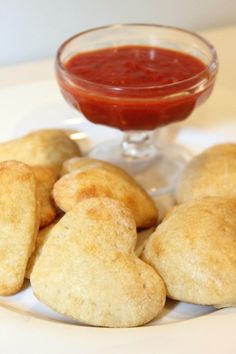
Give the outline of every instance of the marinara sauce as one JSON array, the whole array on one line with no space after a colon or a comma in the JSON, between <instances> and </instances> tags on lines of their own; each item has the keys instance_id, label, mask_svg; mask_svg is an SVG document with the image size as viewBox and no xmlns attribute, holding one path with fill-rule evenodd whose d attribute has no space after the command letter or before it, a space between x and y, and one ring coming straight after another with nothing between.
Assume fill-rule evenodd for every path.
<instances>
[{"instance_id":1,"label":"marinara sauce","mask_svg":"<svg viewBox=\"0 0 236 354\"><path fill-rule=\"evenodd\" d=\"M126 46L114 47L76 54L64 64L64 73L58 72L59 83L63 94L68 101L78 109L92 122L115 127L124 130L150 130L169 123L187 118L199 102L205 100L209 95L213 85L200 85L204 80L208 80L208 75L205 64L197 58L185 53L163 48L147 46L132 45Z\"/></svg>"}]
</instances>

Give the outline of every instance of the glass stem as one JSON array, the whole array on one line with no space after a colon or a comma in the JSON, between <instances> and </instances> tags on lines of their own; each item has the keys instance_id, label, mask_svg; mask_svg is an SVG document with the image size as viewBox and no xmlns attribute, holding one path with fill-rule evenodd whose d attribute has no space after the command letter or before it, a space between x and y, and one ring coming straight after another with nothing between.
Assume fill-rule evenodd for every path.
<instances>
[{"instance_id":1,"label":"glass stem","mask_svg":"<svg viewBox=\"0 0 236 354\"><path fill-rule=\"evenodd\" d=\"M152 132L146 131L130 131L125 133L123 139L122 144L123 156L127 158L129 158L133 160L145 160L150 159L157 155L157 151L156 147L152 144L151 138L152 136Z\"/></svg>"}]
</instances>

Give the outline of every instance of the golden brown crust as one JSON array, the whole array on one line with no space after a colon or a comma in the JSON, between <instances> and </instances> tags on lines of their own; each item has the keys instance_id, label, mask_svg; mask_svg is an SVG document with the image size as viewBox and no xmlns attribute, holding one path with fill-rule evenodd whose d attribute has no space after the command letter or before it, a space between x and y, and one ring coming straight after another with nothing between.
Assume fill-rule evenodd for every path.
<instances>
[{"instance_id":1,"label":"golden brown crust","mask_svg":"<svg viewBox=\"0 0 236 354\"><path fill-rule=\"evenodd\" d=\"M127 176L127 173L122 169L115 165L105 161L87 157L73 157L63 162L62 167L60 174L62 176L66 174L80 170L81 171L85 171L91 168L102 168L109 171Z\"/></svg>"},{"instance_id":2,"label":"golden brown crust","mask_svg":"<svg viewBox=\"0 0 236 354\"><path fill-rule=\"evenodd\" d=\"M201 198L207 196L214 196L227 197L236 199L236 144L219 144L221 145L216 145L206 150L201 154L193 158L181 175L177 184L176 193L176 198L178 203L181 203L195 199Z\"/></svg>"},{"instance_id":3,"label":"golden brown crust","mask_svg":"<svg viewBox=\"0 0 236 354\"><path fill-rule=\"evenodd\" d=\"M233 200L216 197L210 197L182 204L174 209L152 235L147 242L144 251L142 255L142 259L154 267L162 277L167 287L167 293L169 297L179 300L198 304L211 305L219 307L232 306L236 305L236 204Z\"/></svg>"},{"instance_id":4,"label":"golden brown crust","mask_svg":"<svg viewBox=\"0 0 236 354\"><path fill-rule=\"evenodd\" d=\"M122 201L128 208L130 208L134 217L138 228L147 228L156 224L158 215L157 208L153 200L149 196L126 172L115 166L107 168L102 165L89 165L89 168L85 167L65 175L56 182L53 189L53 195L56 205L65 212L69 210L78 202L87 198L100 197L107 197Z\"/></svg>"},{"instance_id":5,"label":"golden brown crust","mask_svg":"<svg viewBox=\"0 0 236 354\"><path fill-rule=\"evenodd\" d=\"M55 129L45 129L32 132L18 139L6 142L0 144L0 161L12 160L12 159L20 161L32 166L37 165L49 166L53 167L58 171L60 171L63 161L71 157L80 155L80 151L77 144L69 138L63 130Z\"/></svg>"},{"instance_id":6,"label":"golden brown crust","mask_svg":"<svg viewBox=\"0 0 236 354\"><path fill-rule=\"evenodd\" d=\"M121 202L107 198L90 198L79 203L61 219L53 229L31 274L31 283L34 293L40 300L60 313L86 323L97 326L120 327L138 326L152 320L162 309L165 302L165 287L163 281L153 269L135 256L134 251L136 240L136 226L130 211Z\"/></svg>"},{"instance_id":7,"label":"golden brown crust","mask_svg":"<svg viewBox=\"0 0 236 354\"><path fill-rule=\"evenodd\" d=\"M51 195L53 187L55 183L58 178L58 173L56 173L54 168L47 166L32 166L36 179L38 191L38 197L40 205L40 228L46 227L52 223L56 219L57 213L55 204L53 199Z\"/></svg>"},{"instance_id":8,"label":"golden brown crust","mask_svg":"<svg viewBox=\"0 0 236 354\"><path fill-rule=\"evenodd\" d=\"M30 167L18 161L8 161L0 163L0 231L0 295L10 295L15 293L21 289L23 283L26 267L29 257L33 250L35 239L38 231L39 223L39 212L37 198L37 188L34 173Z\"/></svg>"},{"instance_id":9,"label":"golden brown crust","mask_svg":"<svg viewBox=\"0 0 236 354\"><path fill-rule=\"evenodd\" d=\"M55 221L50 225L39 230L36 240L34 250L30 257L28 261L26 270L25 274L25 278L30 279L30 276L32 272L34 266L41 253L43 247L47 240L50 236L52 230L58 221L58 219Z\"/></svg>"}]
</instances>

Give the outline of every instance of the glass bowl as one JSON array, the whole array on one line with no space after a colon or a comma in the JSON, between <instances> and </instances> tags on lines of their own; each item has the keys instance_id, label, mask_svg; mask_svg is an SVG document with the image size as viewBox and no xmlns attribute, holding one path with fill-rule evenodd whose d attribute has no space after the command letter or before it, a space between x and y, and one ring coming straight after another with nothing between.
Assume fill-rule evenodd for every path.
<instances>
[{"instance_id":1,"label":"glass bowl","mask_svg":"<svg viewBox=\"0 0 236 354\"><path fill-rule=\"evenodd\" d=\"M177 158L176 150L173 157L165 155L165 150L160 151L151 139L153 130L171 123L186 119L198 105L203 103L209 96L213 88L218 67L217 55L213 46L206 40L197 34L182 29L166 26L146 24L118 24L93 29L77 34L63 43L58 50L56 57L56 76L61 91L67 102L78 110L91 122L116 128L125 132L123 142L104 143L91 151L90 156L120 165L136 178L149 192L156 195L164 193L174 187L175 181L184 164L184 160L181 156ZM104 83L91 79L87 79L82 75L71 71L67 64L76 56L93 53L102 53L108 49L117 52L124 48L150 47L150 54L145 65L149 65L151 56L156 56L155 49L167 50L180 53L201 61L203 66L200 71L182 79L168 77L168 69L173 63L166 64L167 68L162 82L153 80L149 82L144 80L138 83L118 83L113 84L111 79ZM109 61L103 66L95 60L94 63L97 67L97 71L104 70L104 77L110 78L113 70L109 70ZM134 54L133 60L128 63L128 74L136 71L138 66ZM120 69L118 63L116 71Z\"/></svg>"}]
</instances>

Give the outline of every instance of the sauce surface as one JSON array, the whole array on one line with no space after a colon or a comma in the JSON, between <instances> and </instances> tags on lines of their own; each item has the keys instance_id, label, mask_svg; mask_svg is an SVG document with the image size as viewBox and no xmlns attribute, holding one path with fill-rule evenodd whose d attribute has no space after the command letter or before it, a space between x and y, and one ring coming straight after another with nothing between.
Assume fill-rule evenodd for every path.
<instances>
[{"instance_id":1,"label":"sauce surface","mask_svg":"<svg viewBox=\"0 0 236 354\"><path fill-rule=\"evenodd\" d=\"M203 102L211 93L214 82L209 80L208 72L204 63L190 55L172 50L148 46L122 46L108 48L89 52L76 54L63 64L65 69L62 73L57 67L57 77L62 92L67 101L80 111L91 121L98 124L102 124L118 128L122 130L151 130L164 125L187 118L198 104Z\"/></svg>"},{"instance_id":2,"label":"sauce surface","mask_svg":"<svg viewBox=\"0 0 236 354\"><path fill-rule=\"evenodd\" d=\"M204 70L205 66L200 60L190 55L172 50L155 47L145 46L122 46L78 54L71 58L65 65L66 69L71 73L85 80L95 83L119 87L122 86L126 87L140 85L160 85L169 84L188 79Z\"/></svg>"}]
</instances>

